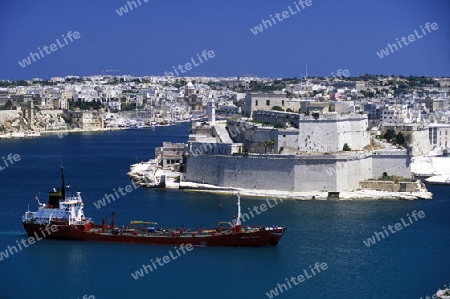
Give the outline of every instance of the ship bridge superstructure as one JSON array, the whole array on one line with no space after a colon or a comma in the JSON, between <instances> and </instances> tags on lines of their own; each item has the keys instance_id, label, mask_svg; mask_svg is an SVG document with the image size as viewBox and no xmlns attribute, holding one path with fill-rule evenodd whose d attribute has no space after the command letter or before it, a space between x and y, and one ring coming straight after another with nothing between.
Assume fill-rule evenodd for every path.
<instances>
[{"instance_id":1,"label":"ship bridge superstructure","mask_svg":"<svg viewBox=\"0 0 450 299\"><path fill-rule=\"evenodd\" d=\"M83 201L81 197L81 192L77 192L75 196L70 197L66 197L63 201L59 201L59 208L55 208L51 207L47 204L39 203L39 209L35 212L27 211L23 217L23 222L29 223L44 224L44 225L49 224L52 222L58 223L77 224L81 224L85 223L87 219L85 217L83 209L84 205Z\"/></svg>"},{"instance_id":2,"label":"ship bridge superstructure","mask_svg":"<svg viewBox=\"0 0 450 299\"><path fill-rule=\"evenodd\" d=\"M55 224L80 225L91 222L91 219L86 219L83 212L84 204L81 196L81 192L76 192L76 196L66 196L66 190L70 187L65 185L64 176L64 169L61 165L61 188L59 189L54 188L53 190L49 192L49 199L47 204L40 202L37 196L35 198L38 202L39 206L37 211L33 212L28 209L25 213L22 218L23 223L45 225L54 223Z\"/></svg>"}]
</instances>

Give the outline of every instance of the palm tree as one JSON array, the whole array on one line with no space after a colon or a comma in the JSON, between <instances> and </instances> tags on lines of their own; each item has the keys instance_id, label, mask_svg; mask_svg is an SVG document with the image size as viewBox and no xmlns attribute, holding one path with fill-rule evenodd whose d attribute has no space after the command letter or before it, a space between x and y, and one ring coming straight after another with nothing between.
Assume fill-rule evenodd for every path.
<instances>
[{"instance_id":1,"label":"palm tree","mask_svg":"<svg viewBox=\"0 0 450 299\"><path fill-rule=\"evenodd\" d=\"M270 144L270 141L269 140L265 140L263 141L264 151L265 149L264 153L267 154L267 148Z\"/></svg>"},{"instance_id":2,"label":"palm tree","mask_svg":"<svg viewBox=\"0 0 450 299\"><path fill-rule=\"evenodd\" d=\"M268 143L269 147L270 145L271 151L269 152L273 153L273 149L275 144L275 141L272 137L269 141L269 145Z\"/></svg>"}]
</instances>

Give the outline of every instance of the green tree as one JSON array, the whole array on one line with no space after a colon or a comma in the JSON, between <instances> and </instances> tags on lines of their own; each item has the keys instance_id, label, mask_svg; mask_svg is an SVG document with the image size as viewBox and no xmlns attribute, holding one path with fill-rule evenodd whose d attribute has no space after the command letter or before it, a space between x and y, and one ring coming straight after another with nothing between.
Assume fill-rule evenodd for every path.
<instances>
[{"instance_id":1,"label":"green tree","mask_svg":"<svg viewBox=\"0 0 450 299\"><path fill-rule=\"evenodd\" d=\"M270 109L272 110L279 111L283 111L282 107L278 106L274 106Z\"/></svg>"},{"instance_id":2,"label":"green tree","mask_svg":"<svg viewBox=\"0 0 450 299\"><path fill-rule=\"evenodd\" d=\"M5 104L6 105L1 106L3 107L3 110L9 110L14 109L14 108L13 104L11 100L7 100Z\"/></svg>"},{"instance_id":3,"label":"green tree","mask_svg":"<svg viewBox=\"0 0 450 299\"><path fill-rule=\"evenodd\" d=\"M404 146L406 141L404 135L401 133L403 132L399 132L396 136L396 143L403 146L403 144Z\"/></svg>"},{"instance_id":4,"label":"green tree","mask_svg":"<svg viewBox=\"0 0 450 299\"><path fill-rule=\"evenodd\" d=\"M396 137L395 130L393 129L388 129L384 134L383 136L387 141L391 141L392 138Z\"/></svg>"},{"instance_id":5,"label":"green tree","mask_svg":"<svg viewBox=\"0 0 450 299\"><path fill-rule=\"evenodd\" d=\"M343 147L343 151L351 151L351 148L346 142Z\"/></svg>"}]
</instances>

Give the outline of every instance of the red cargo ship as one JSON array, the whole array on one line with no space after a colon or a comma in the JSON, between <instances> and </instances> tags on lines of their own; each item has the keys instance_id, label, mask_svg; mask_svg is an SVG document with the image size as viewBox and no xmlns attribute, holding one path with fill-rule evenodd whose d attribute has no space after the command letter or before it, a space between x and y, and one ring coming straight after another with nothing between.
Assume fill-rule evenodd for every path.
<instances>
[{"instance_id":1,"label":"red cargo ship","mask_svg":"<svg viewBox=\"0 0 450 299\"><path fill-rule=\"evenodd\" d=\"M23 226L29 236L40 236L49 238L84 241L96 241L141 244L178 245L189 243L195 246L254 246L277 245L287 228L280 226L260 226L256 227L242 226L241 218L240 198L238 194L238 214L234 218L232 226L228 228L221 227L224 222L219 222L218 228L208 229L175 229L160 227L155 222L137 221L131 221L129 227L114 225L114 213L112 213L111 225L107 223L107 219L103 219L101 225L94 224L91 218L85 218L83 209L84 205L80 192L76 192L76 196L66 196L66 188L64 178L64 170L61 166L61 178L62 184L61 189L53 189L49 194L49 199L47 204L40 203L38 199L39 209L35 212L27 210L22 218Z\"/></svg>"}]
</instances>

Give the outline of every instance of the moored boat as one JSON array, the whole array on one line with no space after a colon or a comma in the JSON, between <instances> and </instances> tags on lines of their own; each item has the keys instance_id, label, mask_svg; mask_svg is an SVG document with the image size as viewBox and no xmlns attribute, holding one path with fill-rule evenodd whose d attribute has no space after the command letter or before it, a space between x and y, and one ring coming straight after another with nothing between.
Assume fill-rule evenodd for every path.
<instances>
[{"instance_id":1,"label":"moored boat","mask_svg":"<svg viewBox=\"0 0 450 299\"><path fill-rule=\"evenodd\" d=\"M447 175L438 175L427 178L425 181L427 184L438 185L450 185L450 174L445 174Z\"/></svg>"}]
</instances>

